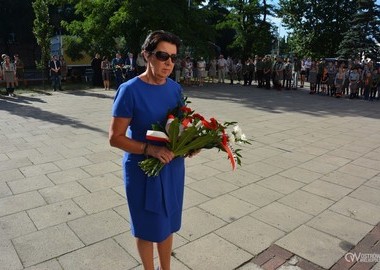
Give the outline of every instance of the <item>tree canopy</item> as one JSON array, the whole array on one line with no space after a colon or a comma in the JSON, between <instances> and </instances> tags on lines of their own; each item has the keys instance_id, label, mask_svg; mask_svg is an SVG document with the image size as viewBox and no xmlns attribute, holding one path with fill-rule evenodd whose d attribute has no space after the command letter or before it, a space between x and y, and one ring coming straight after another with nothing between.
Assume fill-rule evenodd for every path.
<instances>
[{"instance_id":1,"label":"tree canopy","mask_svg":"<svg viewBox=\"0 0 380 270\"><path fill-rule=\"evenodd\" d=\"M375 0L339 0L335 1L323 0L279 0L280 7L278 13L283 20L284 25L291 30L291 34L289 38L289 44L293 51L300 55L309 56L316 58L325 57L332 57L357 58L361 54L374 59L378 57L379 47L379 8Z\"/></svg>"},{"instance_id":2,"label":"tree canopy","mask_svg":"<svg viewBox=\"0 0 380 270\"><path fill-rule=\"evenodd\" d=\"M338 52L339 56L343 58L349 58L351 59L368 57L374 59L378 57L380 50L380 10L378 5L376 5L374 1L358 1L358 10L352 17L349 29L345 33L342 41L340 44Z\"/></svg>"},{"instance_id":3,"label":"tree canopy","mask_svg":"<svg viewBox=\"0 0 380 270\"><path fill-rule=\"evenodd\" d=\"M33 32L37 40L37 42L41 49L41 58L37 66L42 69L46 68L48 61L50 58L50 38L52 34L52 28L49 22L49 13L48 6L45 0L35 0L33 3L33 9L35 13L35 17L33 25Z\"/></svg>"},{"instance_id":4,"label":"tree canopy","mask_svg":"<svg viewBox=\"0 0 380 270\"><path fill-rule=\"evenodd\" d=\"M309 56L314 58L338 56L348 58L364 55L374 58L379 54L379 8L375 0L279 0L278 6L267 0L90 0L43 0L48 7L49 20L44 19L38 14L42 11L32 9L32 4L41 0L16 1L10 0L1 0L0 5L0 49L2 53L29 52L28 58L33 61L41 55L35 43L40 35L36 33L37 28L46 27L45 23L49 23L53 30L50 34L65 34L66 53L72 58L79 58L85 53L92 55L96 52L110 56L119 51L124 54L129 51L136 53L140 51L140 46L149 31L163 29L177 34L182 40L183 44L181 54L189 53L193 56L213 57L220 53L230 56L244 58L255 55L271 54L279 44L281 53L292 52L300 56ZM279 36L275 25L271 21L271 17L281 18L283 27L290 32L286 38ZM37 25L32 23L39 17ZM23 51L21 45L28 45ZM21 15L24 20L19 20Z\"/></svg>"},{"instance_id":5,"label":"tree canopy","mask_svg":"<svg viewBox=\"0 0 380 270\"><path fill-rule=\"evenodd\" d=\"M279 0L280 5L278 13L283 20L284 25L292 31L289 40L293 51L300 55L316 58L325 57L332 57L336 56L336 52L345 32L349 29L349 21L356 10L356 5L355 1L349 0L340 0L336 1L324 0Z\"/></svg>"},{"instance_id":6,"label":"tree canopy","mask_svg":"<svg viewBox=\"0 0 380 270\"><path fill-rule=\"evenodd\" d=\"M224 52L234 56L247 57L256 54L265 54L271 51L273 35L273 27L267 20L267 16L274 14L272 5L268 4L264 1L254 0L227 0L219 1L211 0L206 2L201 0L182 1L166 0L95 0L91 1L83 0L49 0L56 5L63 5L70 4L75 11L75 18L62 19L62 28L72 37L67 40L69 55L76 58L80 57L80 51L84 51L94 53L99 51L108 55L116 51L124 53L128 51L138 52L143 41L150 30L163 29L177 34L183 41L183 51L192 53L196 56L206 56Z\"/></svg>"},{"instance_id":7,"label":"tree canopy","mask_svg":"<svg viewBox=\"0 0 380 270\"><path fill-rule=\"evenodd\" d=\"M123 54L129 51L136 53L139 51L144 39L149 32L153 30L162 29L175 33L183 39L185 45L190 43L193 48L202 48L202 42L207 44L207 40L214 35L213 26L207 23L208 11L202 8L201 1L193 1L190 7L186 1L158 0L96 0L92 1L82 0L66 0L66 2L74 7L76 19L63 19L61 24L64 30L72 37L69 43L69 47L75 49L68 51L72 56L77 57L79 56L74 54L81 48L85 51L90 53L101 52L104 54L110 54L120 50ZM56 4L61 5L63 1L56 1Z\"/></svg>"},{"instance_id":8,"label":"tree canopy","mask_svg":"<svg viewBox=\"0 0 380 270\"><path fill-rule=\"evenodd\" d=\"M266 54L271 51L271 41L274 36L274 29L270 23L266 20L268 15L274 15L273 6L266 3L266 1L252 0L223 0L225 1L220 1L228 12L222 18L216 25L218 29L234 29L235 33L234 38L231 43L230 47L240 52L239 56L247 57L257 53L261 55Z\"/></svg>"}]
</instances>

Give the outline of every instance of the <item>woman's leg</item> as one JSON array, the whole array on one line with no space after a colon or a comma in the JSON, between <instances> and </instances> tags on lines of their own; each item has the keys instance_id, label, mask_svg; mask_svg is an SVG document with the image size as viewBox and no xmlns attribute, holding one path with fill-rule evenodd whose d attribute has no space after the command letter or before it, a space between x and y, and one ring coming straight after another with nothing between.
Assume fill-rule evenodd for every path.
<instances>
[{"instance_id":1,"label":"woman's leg","mask_svg":"<svg viewBox=\"0 0 380 270\"><path fill-rule=\"evenodd\" d=\"M153 251L153 242L148 241L137 238L136 237L137 248L141 259L143 264L144 270L154 270Z\"/></svg>"},{"instance_id":2,"label":"woman's leg","mask_svg":"<svg viewBox=\"0 0 380 270\"><path fill-rule=\"evenodd\" d=\"M170 270L170 265L172 249L173 238L173 234L171 234L168 238L163 241L159 243L157 243L157 246L160 264L160 270Z\"/></svg>"},{"instance_id":3,"label":"woman's leg","mask_svg":"<svg viewBox=\"0 0 380 270\"><path fill-rule=\"evenodd\" d=\"M304 85L305 79L305 75L302 74L301 76L300 85L301 89Z\"/></svg>"}]
</instances>

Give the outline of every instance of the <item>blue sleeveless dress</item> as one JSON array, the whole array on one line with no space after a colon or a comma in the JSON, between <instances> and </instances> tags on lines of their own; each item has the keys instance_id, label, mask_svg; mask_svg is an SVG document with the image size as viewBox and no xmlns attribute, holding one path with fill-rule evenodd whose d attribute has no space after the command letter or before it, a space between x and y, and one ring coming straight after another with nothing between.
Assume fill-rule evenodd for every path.
<instances>
[{"instance_id":1,"label":"blue sleeveless dress","mask_svg":"<svg viewBox=\"0 0 380 270\"><path fill-rule=\"evenodd\" d=\"M146 157L142 155L125 152L122 163L123 167L123 175L125 184L127 200L130 212L131 220L131 231L134 236L141 239L153 242L160 242L164 240L171 234L179 230L181 225L185 174L183 158L176 158L164 167L157 177L148 177L137 164ZM168 78L164 85L151 85L144 82L139 78L135 77L119 87L115 97L112 111L113 117L132 118L128 129L127 136L137 141L146 142L146 131L152 127L152 124L160 123L165 126L168 111L182 103L182 90L179 84ZM162 143L154 142L150 142L151 144L162 145Z\"/></svg>"}]
</instances>

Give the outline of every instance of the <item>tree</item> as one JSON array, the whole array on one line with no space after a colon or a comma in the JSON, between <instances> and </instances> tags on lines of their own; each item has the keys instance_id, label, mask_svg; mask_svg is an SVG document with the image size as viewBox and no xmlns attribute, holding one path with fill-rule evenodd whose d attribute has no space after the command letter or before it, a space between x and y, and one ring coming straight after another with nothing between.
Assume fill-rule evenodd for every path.
<instances>
[{"instance_id":1,"label":"tree","mask_svg":"<svg viewBox=\"0 0 380 270\"><path fill-rule=\"evenodd\" d=\"M335 1L325 0L279 0L280 7L277 14L282 18L284 26L292 30L291 36L289 42L292 48L298 55L305 56L309 56L314 58L327 57L332 57L336 55L336 52L345 32L348 30L350 20L356 9L356 3L351 0L339 0Z\"/></svg>"},{"instance_id":2,"label":"tree","mask_svg":"<svg viewBox=\"0 0 380 270\"><path fill-rule=\"evenodd\" d=\"M50 43L52 35L52 27L49 23L49 14L48 5L46 0L35 0L32 5L35 14L35 18L33 24L33 32L36 38L37 42L41 49L41 57L39 62L37 66L43 71L44 71L47 66L48 62L50 58Z\"/></svg>"},{"instance_id":3,"label":"tree","mask_svg":"<svg viewBox=\"0 0 380 270\"><path fill-rule=\"evenodd\" d=\"M124 1L116 0L96 0L92 1L82 0L53 0L57 6L67 2L74 7L76 18L72 20L63 20L62 25L69 35L67 52L70 57L79 58L78 52L84 51L92 54L96 52L106 55L110 55L118 51L124 54L129 51L136 53L140 51L144 39L149 32L153 30L162 29L172 32L180 37L185 45L190 44L195 48L208 47L207 38L212 35L212 27L206 23L207 13L202 7L201 0L192 0L189 8L188 1L156 0L128 0Z\"/></svg>"},{"instance_id":4,"label":"tree","mask_svg":"<svg viewBox=\"0 0 380 270\"><path fill-rule=\"evenodd\" d=\"M379 5L376 5L375 0L357 0L357 10L350 23L350 27L344 35L344 37L339 47L338 53L340 57L354 59L358 58L361 59L367 57L373 59L377 59L378 55L380 52L379 44L380 38L380 31L379 27L380 23L380 12Z\"/></svg>"},{"instance_id":5,"label":"tree","mask_svg":"<svg viewBox=\"0 0 380 270\"><path fill-rule=\"evenodd\" d=\"M268 53L271 48L271 41L274 36L274 29L269 22L266 21L268 15L272 15L273 7L264 0L262 4L259 0L225 0L221 2L229 12L224 16L223 20L219 21L217 27L220 29L234 29L235 35L232 43L229 47L234 49L236 53L245 58L253 55L254 54L258 54L262 55Z\"/></svg>"}]
</instances>

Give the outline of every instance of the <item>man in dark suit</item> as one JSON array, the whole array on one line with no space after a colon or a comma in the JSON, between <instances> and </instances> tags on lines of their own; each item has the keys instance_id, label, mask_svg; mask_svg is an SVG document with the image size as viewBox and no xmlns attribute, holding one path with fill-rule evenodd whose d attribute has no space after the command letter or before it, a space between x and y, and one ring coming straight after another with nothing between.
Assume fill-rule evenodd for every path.
<instances>
[{"instance_id":1,"label":"man in dark suit","mask_svg":"<svg viewBox=\"0 0 380 270\"><path fill-rule=\"evenodd\" d=\"M92 59L91 64L93 72L93 78L92 76L93 86L103 86L102 74L101 65L101 61L100 54L98 53L96 53L94 58Z\"/></svg>"},{"instance_id":2,"label":"man in dark suit","mask_svg":"<svg viewBox=\"0 0 380 270\"><path fill-rule=\"evenodd\" d=\"M133 53L128 53L128 55L125 61L125 66L124 66L126 70L126 80L127 80L131 79L137 75L136 72L136 60L133 55Z\"/></svg>"},{"instance_id":3,"label":"man in dark suit","mask_svg":"<svg viewBox=\"0 0 380 270\"><path fill-rule=\"evenodd\" d=\"M49 64L50 69L50 73L52 82L53 90L56 91L57 89L62 90L61 87L61 77L60 79L61 73L61 67L60 62L57 55L54 55L52 59Z\"/></svg>"},{"instance_id":4,"label":"man in dark suit","mask_svg":"<svg viewBox=\"0 0 380 270\"><path fill-rule=\"evenodd\" d=\"M115 86L117 90L118 88L123 81L123 74L124 62L122 58L120 53L116 53L116 55L114 59L112 60L111 65L114 71L115 77Z\"/></svg>"}]
</instances>

